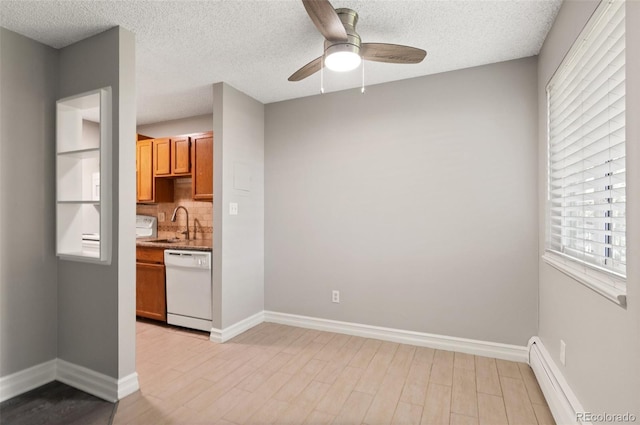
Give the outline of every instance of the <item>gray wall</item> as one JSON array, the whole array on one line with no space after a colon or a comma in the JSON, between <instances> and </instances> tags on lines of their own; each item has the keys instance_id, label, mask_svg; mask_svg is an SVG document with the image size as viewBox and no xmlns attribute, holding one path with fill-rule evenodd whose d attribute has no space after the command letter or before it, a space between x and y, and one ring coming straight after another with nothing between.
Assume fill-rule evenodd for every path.
<instances>
[{"instance_id":1,"label":"gray wall","mask_svg":"<svg viewBox=\"0 0 640 425\"><path fill-rule=\"evenodd\" d=\"M214 305L213 326L222 330L264 309L264 127L264 105L224 83L213 85L214 111L214 199L213 288ZM239 214L235 216L228 215L230 202L238 203Z\"/></svg>"},{"instance_id":2,"label":"gray wall","mask_svg":"<svg viewBox=\"0 0 640 425\"><path fill-rule=\"evenodd\" d=\"M265 306L266 310L467 338L523 345L536 333L537 309L537 127L536 58L518 60L368 87L365 95L353 90L266 105ZM331 303L331 289L341 290L341 304Z\"/></svg>"},{"instance_id":3,"label":"gray wall","mask_svg":"<svg viewBox=\"0 0 640 425\"><path fill-rule=\"evenodd\" d=\"M136 306L136 249L135 245L136 185L131 183L136 182L136 117L135 38L133 33L121 28L115 28L118 34L119 103L118 108L119 118L118 137L119 143L114 146L114 187L118 188L114 196L113 211L117 218L117 235L118 275L117 285L118 295L118 377L122 378L136 372L135 352L136 336L135 314Z\"/></svg>"},{"instance_id":4,"label":"gray wall","mask_svg":"<svg viewBox=\"0 0 640 425\"><path fill-rule=\"evenodd\" d=\"M637 302L640 292L640 259L636 253L640 250L640 150L636 142L640 137L640 122L634 118L640 115L640 2L628 1L627 6L626 30L627 126L627 238L628 306L625 310L543 262L540 262L540 303L539 336L586 411L616 413L635 412L640 417L640 307ZM545 230L544 217L546 193L546 102L545 87L599 2L595 1L565 1L539 55L538 78L539 126L539 246L540 256L544 252ZM560 338L566 342L566 366L562 366L559 361Z\"/></svg>"},{"instance_id":5,"label":"gray wall","mask_svg":"<svg viewBox=\"0 0 640 425\"><path fill-rule=\"evenodd\" d=\"M112 181L113 193L112 263L108 266L62 261L58 265L58 357L67 361L113 377L121 377L135 372L135 185L131 184L135 179L135 123L134 40L133 35L120 28L115 28L64 48L60 50L60 66L59 97L66 97L102 87L112 86L113 151Z\"/></svg>"},{"instance_id":6,"label":"gray wall","mask_svg":"<svg viewBox=\"0 0 640 425\"><path fill-rule=\"evenodd\" d=\"M212 114L206 114L197 116L173 120L150 124L141 125L137 127L137 133L156 138L199 132L206 132L212 130L213 122L213 118Z\"/></svg>"},{"instance_id":7,"label":"gray wall","mask_svg":"<svg viewBox=\"0 0 640 425\"><path fill-rule=\"evenodd\" d=\"M57 264L55 254L55 182L54 176L55 140L55 107L58 73L58 51L5 29L0 29L0 89L2 93L0 107L0 375L4 376L55 358L57 351Z\"/></svg>"}]
</instances>

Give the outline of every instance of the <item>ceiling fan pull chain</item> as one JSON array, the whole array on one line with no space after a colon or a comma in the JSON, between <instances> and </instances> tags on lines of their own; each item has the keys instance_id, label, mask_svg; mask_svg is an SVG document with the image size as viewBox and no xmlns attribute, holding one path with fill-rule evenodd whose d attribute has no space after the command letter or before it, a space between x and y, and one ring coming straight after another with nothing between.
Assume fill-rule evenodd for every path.
<instances>
[{"instance_id":1,"label":"ceiling fan pull chain","mask_svg":"<svg viewBox=\"0 0 640 425\"><path fill-rule=\"evenodd\" d=\"M323 54L321 61L321 68L320 72L321 74L321 78L320 93L323 94L324 94L324 78L323 80L324 71L323 73L324 67L324 56Z\"/></svg>"},{"instance_id":2,"label":"ceiling fan pull chain","mask_svg":"<svg viewBox=\"0 0 640 425\"><path fill-rule=\"evenodd\" d=\"M364 94L365 92L365 86L364 73L365 61L363 60L361 64L362 68L362 80L361 93Z\"/></svg>"}]
</instances>

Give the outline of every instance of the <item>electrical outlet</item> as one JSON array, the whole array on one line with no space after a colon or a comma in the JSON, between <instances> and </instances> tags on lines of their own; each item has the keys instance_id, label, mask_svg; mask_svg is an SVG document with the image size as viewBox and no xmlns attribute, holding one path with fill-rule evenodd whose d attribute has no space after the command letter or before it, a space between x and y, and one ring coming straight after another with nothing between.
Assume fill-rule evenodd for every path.
<instances>
[{"instance_id":1,"label":"electrical outlet","mask_svg":"<svg viewBox=\"0 0 640 425\"><path fill-rule=\"evenodd\" d=\"M159 212L158 215L158 220L159 222L163 222L167 219L166 218L165 212Z\"/></svg>"},{"instance_id":2,"label":"electrical outlet","mask_svg":"<svg viewBox=\"0 0 640 425\"><path fill-rule=\"evenodd\" d=\"M332 302L335 303L340 303L340 292L337 290L333 290L332 293Z\"/></svg>"},{"instance_id":3,"label":"electrical outlet","mask_svg":"<svg viewBox=\"0 0 640 425\"><path fill-rule=\"evenodd\" d=\"M562 340L560 340L560 361L562 365L566 365L566 343Z\"/></svg>"}]
</instances>

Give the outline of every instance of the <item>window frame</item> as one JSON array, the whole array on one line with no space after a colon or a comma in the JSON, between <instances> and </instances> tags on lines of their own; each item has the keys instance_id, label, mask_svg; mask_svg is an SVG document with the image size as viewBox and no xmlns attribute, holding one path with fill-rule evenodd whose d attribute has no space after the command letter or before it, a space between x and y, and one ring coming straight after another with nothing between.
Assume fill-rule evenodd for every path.
<instances>
[{"instance_id":1,"label":"window frame","mask_svg":"<svg viewBox=\"0 0 640 425\"><path fill-rule=\"evenodd\" d=\"M564 72L564 68L573 62L581 51L586 39L590 36L594 28L598 24L608 11L612 2L608 0L602 0L577 38L545 87L547 120L546 125L546 147L547 151L546 166L546 183L545 188L546 192L545 219L545 239L544 252L541 259L546 263L613 302L626 308L626 277L612 270L603 269L582 260L549 248L549 243L551 235L551 127L550 100L550 90L560 72ZM628 168L628 156L625 154L625 168ZM626 9L626 3L621 6ZM625 213L625 224L627 219Z\"/></svg>"}]
</instances>

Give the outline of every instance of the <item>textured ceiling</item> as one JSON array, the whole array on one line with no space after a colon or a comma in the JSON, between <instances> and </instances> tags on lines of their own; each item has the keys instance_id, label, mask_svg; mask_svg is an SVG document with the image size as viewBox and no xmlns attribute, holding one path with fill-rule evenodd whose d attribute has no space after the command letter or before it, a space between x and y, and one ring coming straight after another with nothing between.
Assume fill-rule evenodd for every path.
<instances>
[{"instance_id":1,"label":"textured ceiling","mask_svg":"<svg viewBox=\"0 0 640 425\"><path fill-rule=\"evenodd\" d=\"M136 33L138 101L138 125L212 112L212 83L223 81L264 103L270 103L319 93L320 73L295 84L286 79L301 66L321 55L323 39L306 14L301 1L247 1L235 0L213 1L2 1L0 5L0 24L4 27L56 48L60 48L118 25ZM561 0L491 1L486 0L438 1L431 0L379 1L332 0L333 7L350 7L360 14L357 29L364 42L381 42L412 45L428 51L427 58L419 65L403 65L365 62L365 82L369 85L530 56L538 53L561 4ZM357 70L343 75L327 71L324 75L326 92L360 86L361 73Z\"/></svg>"}]
</instances>

